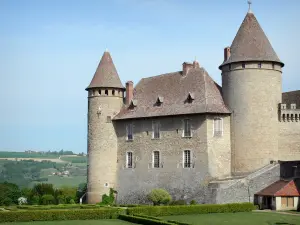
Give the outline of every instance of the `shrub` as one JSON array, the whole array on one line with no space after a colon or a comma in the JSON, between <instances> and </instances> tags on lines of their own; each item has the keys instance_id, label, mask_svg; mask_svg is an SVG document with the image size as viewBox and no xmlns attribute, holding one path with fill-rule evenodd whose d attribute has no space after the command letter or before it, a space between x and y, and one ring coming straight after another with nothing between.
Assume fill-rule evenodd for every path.
<instances>
[{"instance_id":1,"label":"shrub","mask_svg":"<svg viewBox=\"0 0 300 225\"><path fill-rule=\"evenodd\" d=\"M71 199L69 203L71 204L75 204L75 203L74 199Z\"/></svg>"},{"instance_id":2,"label":"shrub","mask_svg":"<svg viewBox=\"0 0 300 225\"><path fill-rule=\"evenodd\" d=\"M166 221L153 219L138 216L126 215L119 215L119 219L134 223L142 224L147 225L172 225L174 224Z\"/></svg>"},{"instance_id":3,"label":"shrub","mask_svg":"<svg viewBox=\"0 0 300 225\"><path fill-rule=\"evenodd\" d=\"M3 205L8 206L13 204L13 200L11 198L7 197L3 199L2 202Z\"/></svg>"},{"instance_id":4,"label":"shrub","mask_svg":"<svg viewBox=\"0 0 300 225\"><path fill-rule=\"evenodd\" d=\"M196 214L217 213L234 212L247 212L251 211L255 209L254 205L251 203L234 203L232 204L205 204L197 205L175 206L161 206L153 207L149 206L143 207L136 207L128 208L127 210L129 215L138 214L144 214L150 216L164 216L173 215Z\"/></svg>"},{"instance_id":5,"label":"shrub","mask_svg":"<svg viewBox=\"0 0 300 225\"><path fill-rule=\"evenodd\" d=\"M18 204L20 205L27 204L27 198L23 197L19 197L21 198L18 198Z\"/></svg>"},{"instance_id":6,"label":"shrub","mask_svg":"<svg viewBox=\"0 0 300 225\"><path fill-rule=\"evenodd\" d=\"M186 204L185 200L177 200L170 202L169 206L170 205L186 205Z\"/></svg>"},{"instance_id":7,"label":"shrub","mask_svg":"<svg viewBox=\"0 0 300 225\"><path fill-rule=\"evenodd\" d=\"M171 195L164 189L153 189L147 196L149 201L153 202L153 205L158 205L165 204L169 203L172 199Z\"/></svg>"},{"instance_id":8,"label":"shrub","mask_svg":"<svg viewBox=\"0 0 300 225\"><path fill-rule=\"evenodd\" d=\"M67 220L86 220L107 219L118 218L118 214L125 214L126 210L125 209L111 208L100 208L98 209L91 209L69 210L42 210L20 211L10 211L0 212L0 222L12 222L41 221Z\"/></svg>"},{"instance_id":9,"label":"shrub","mask_svg":"<svg viewBox=\"0 0 300 225\"><path fill-rule=\"evenodd\" d=\"M31 197L30 202L31 205L38 205L40 202L40 197L37 195L35 195Z\"/></svg>"},{"instance_id":10,"label":"shrub","mask_svg":"<svg viewBox=\"0 0 300 225\"><path fill-rule=\"evenodd\" d=\"M47 195L43 195L41 199L42 204L45 205L54 204L55 203L55 199L53 195L45 194Z\"/></svg>"},{"instance_id":11,"label":"shrub","mask_svg":"<svg viewBox=\"0 0 300 225\"><path fill-rule=\"evenodd\" d=\"M56 199L57 199L57 203L60 204L65 204L66 203L65 196L63 195L58 195Z\"/></svg>"},{"instance_id":12,"label":"shrub","mask_svg":"<svg viewBox=\"0 0 300 225\"><path fill-rule=\"evenodd\" d=\"M197 205L197 202L195 200L191 200L190 203L190 205Z\"/></svg>"},{"instance_id":13,"label":"shrub","mask_svg":"<svg viewBox=\"0 0 300 225\"><path fill-rule=\"evenodd\" d=\"M102 205L113 205L115 200L114 194L117 192L111 188L110 187L109 196L107 194L103 194L102 196L102 200L101 203L98 204Z\"/></svg>"}]
</instances>

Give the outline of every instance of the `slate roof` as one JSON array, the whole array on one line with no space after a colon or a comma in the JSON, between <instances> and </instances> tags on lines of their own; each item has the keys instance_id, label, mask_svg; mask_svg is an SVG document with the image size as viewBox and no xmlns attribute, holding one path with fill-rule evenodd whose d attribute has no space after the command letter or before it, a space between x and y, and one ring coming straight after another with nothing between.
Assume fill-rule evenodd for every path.
<instances>
[{"instance_id":1,"label":"slate roof","mask_svg":"<svg viewBox=\"0 0 300 225\"><path fill-rule=\"evenodd\" d=\"M181 71L161 75L142 79L136 86L134 90L134 94L133 98L137 103L136 107L132 107L124 106L119 113L113 119L121 119L138 118L162 116L202 113L230 113L229 109L225 106L222 96L221 87L213 81L206 71L202 68L191 68L185 77ZM161 104L157 104L157 98L163 98L163 102ZM191 94L194 99L187 97ZM188 103L188 98L192 102Z\"/></svg>"},{"instance_id":2,"label":"slate roof","mask_svg":"<svg viewBox=\"0 0 300 225\"><path fill-rule=\"evenodd\" d=\"M100 61L93 78L90 84L86 89L87 90L91 88L101 87L112 88L119 88L124 89L124 87L122 84L114 64L111 56L109 52L105 51Z\"/></svg>"},{"instance_id":3,"label":"slate roof","mask_svg":"<svg viewBox=\"0 0 300 225\"><path fill-rule=\"evenodd\" d=\"M299 190L298 189L294 181L292 180L279 180L275 182L262 190L260 192L256 193L256 195L267 196L300 196Z\"/></svg>"},{"instance_id":4,"label":"slate roof","mask_svg":"<svg viewBox=\"0 0 300 225\"><path fill-rule=\"evenodd\" d=\"M284 66L284 65L280 60L271 45L268 39L263 30L259 24L255 16L252 12L248 12L243 21L234 39L230 48L230 57L219 66L220 70L223 65L235 62L248 61L266 61L277 62Z\"/></svg>"},{"instance_id":5,"label":"slate roof","mask_svg":"<svg viewBox=\"0 0 300 225\"><path fill-rule=\"evenodd\" d=\"M299 109L300 107L300 90L298 90L294 91L286 92L282 93L282 103L287 104L287 108L290 108L290 104L296 103L294 104L296 104L296 108Z\"/></svg>"}]
</instances>

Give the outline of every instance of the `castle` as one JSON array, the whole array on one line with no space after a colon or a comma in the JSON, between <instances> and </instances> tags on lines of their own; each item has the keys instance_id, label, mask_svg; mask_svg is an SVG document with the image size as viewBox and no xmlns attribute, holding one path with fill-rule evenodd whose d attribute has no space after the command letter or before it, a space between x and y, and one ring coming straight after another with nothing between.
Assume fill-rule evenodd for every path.
<instances>
[{"instance_id":1,"label":"castle","mask_svg":"<svg viewBox=\"0 0 300 225\"><path fill-rule=\"evenodd\" d=\"M109 188L114 188L117 192L117 203L147 203L146 196L153 188L165 188L175 199L196 200L201 203L215 203L236 202L252 200L254 194L271 184L283 178L289 179L299 175L300 149L300 91L282 93L282 69L285 65L278 57L252 11L249 9L230 47L224 48L224 61L219 67L222 73L222 88L217 84L197 61L190 63L184 62L180 71L144 78L134 87L133 82L129 81L123 87L109 51L105 51L90 84L86 89L88 93L88 190L87 195L88 203L100 203L102 195L109 192Z\"/></svg>"}]
</instances>

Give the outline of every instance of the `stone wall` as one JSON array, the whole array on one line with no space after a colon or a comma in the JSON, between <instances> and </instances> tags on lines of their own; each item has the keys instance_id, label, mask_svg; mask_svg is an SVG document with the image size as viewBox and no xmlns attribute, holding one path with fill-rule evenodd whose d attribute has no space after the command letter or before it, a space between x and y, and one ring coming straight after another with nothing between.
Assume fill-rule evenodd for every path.
<instances>
[{"instance_id":1,"label":"stone wall","mask_svg":"<svg viewBox=\"0 0 300 225\"><path fill-rule=\"evenodd\" d=\"M189 116L162 117L155 120L160 122L160 139L152 139L152 119L139 119L133 120L117 121L118 151L118 174L116 190L118 191L118 203L147 203L146 196L153 188L165 188L171 193L174 199L185 199L189 201L193 199L203 203L206 202L206 196L207 186L213 175L228 173L229 169L225 168L223 173L220 169L222 166L218 164L217 168L213 168L214 162L209 166L210 160L216 160L208 152L213 150L217 154L219 148L223 151L222 154L228 156L224 151L229 150L230 142L228 118L225 119L224 131L224 137L220 137L216 142L220 143L219 147L212 138L212 132L211 131L212 121L210 116L207 120L207 115L193 115ZM182 137L183 129L183 119L191 118L192 132L192 137L188 138ZM183 168L183 150L191 150L192 165L191 168ZM160 151L160 156L163 167L159 168L152 168L152 157L153 151ZM134 138L133 141L126 141L126 123L134 123L133 133ZM126 151L132 151L134 160L134 168L126 168ZM224 167L230 167L226 162Z\"/></svg>"}]
</instances>

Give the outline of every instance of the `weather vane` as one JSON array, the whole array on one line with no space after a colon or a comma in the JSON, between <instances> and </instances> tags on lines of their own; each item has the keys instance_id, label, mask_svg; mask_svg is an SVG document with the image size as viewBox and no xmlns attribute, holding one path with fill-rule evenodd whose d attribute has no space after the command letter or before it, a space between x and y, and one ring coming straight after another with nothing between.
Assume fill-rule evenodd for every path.
<instances>
[{"instance_id":1,"label":"weather vane","mask_svg":"<svg viewBox=\"0 0 300 225\"><path fill-rule=\"evenodd\" d=\"M252 1L250 0L248 0L249 7L248 12L251 13L251 7Z\"/></svg>"}]
</instances>

